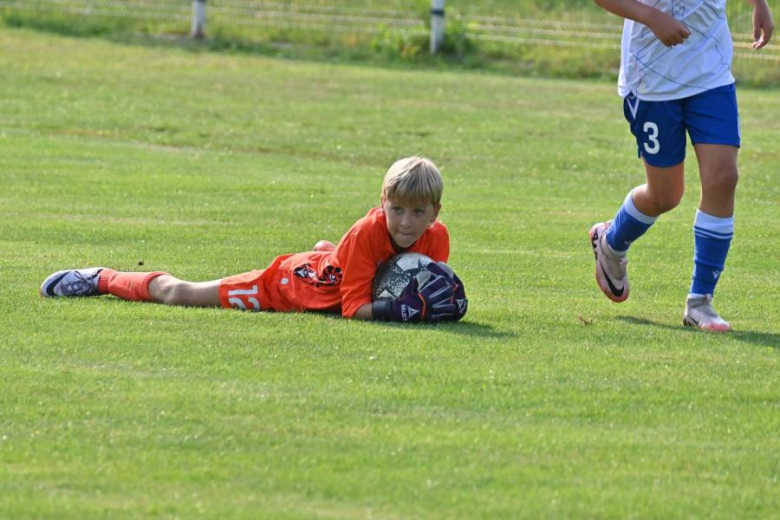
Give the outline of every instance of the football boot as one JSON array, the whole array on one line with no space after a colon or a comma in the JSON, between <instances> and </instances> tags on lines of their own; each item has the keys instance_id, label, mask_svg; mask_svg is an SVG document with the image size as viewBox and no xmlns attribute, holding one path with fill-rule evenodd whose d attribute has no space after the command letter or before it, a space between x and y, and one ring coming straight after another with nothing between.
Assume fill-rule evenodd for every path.
<instances>
[{"instance_id":1,"label":"football boot","mask_svg":"<svg viewBox=\"0 0 780 520\"><path fill-rule=\"evenodd\" d=\"M64 270L56 272L49 276L42 284L40 290L40 294L45 297L64 297L87 296L94 296L99 295L98 285L99 275L104 268L100 267L82 269Z\"/></svg>"},{"instance_id":2,"label":"football boot","mask_svg":"<svg viewBox=\"0 0 780 520\"><path fill-rule=\"evenodd\" d=\"M629 285L626 268L628 263L625 255L619 255L612 251L606 240L606 234L612 221L595 224L591 229L589 234L596 262L595 275L599 287L608 298L615 302L625 301L629 295Z\"/></svg>"},{"instance_id":3,"label":"football boot","mask_svg":"<svg viewBox=\"0 0 780 520\"><path fill-rule=\"evenodd\" d=\"M713 332L728 332L731 328L729 323L722 319L712 307L712 295L695 296L689 295L686 301L686 309L683 318L683 325Z\"/></svg>"}]
</instances>

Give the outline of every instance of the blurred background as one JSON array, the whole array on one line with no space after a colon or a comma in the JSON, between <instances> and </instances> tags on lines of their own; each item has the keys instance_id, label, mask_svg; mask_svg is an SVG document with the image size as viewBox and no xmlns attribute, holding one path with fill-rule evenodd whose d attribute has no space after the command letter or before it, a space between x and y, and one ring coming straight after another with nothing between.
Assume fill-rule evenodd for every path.
<instances>
[{"instance_id":1,"label":"blurred background","mask_svg":"<svg viewBox=\"0 0 780 520\"><path fill-rule=\"evenodd\" d=\"M622 20L597 7L591 0L485 0L478 2L463 0L442 0L446 12L443 39L437 57L429 56L432 0L314 0L294 1L209 0L201 4L206 8L205 39L197 45L208 49L253 52L292 57L423 63L502 71L515 74L552 77L613 77L617 74ZM140 39L184 43L193 31L194 2L190 0L0 0L0 19L6 26L29 27L73 35L103 35L118 39ZM728 2L728 15L735 42L734 70L739 82L759 86L780 85L780 47L773 45L759 52L752 51L752 6L744 1Z\"/></svg>"}]
</instances>

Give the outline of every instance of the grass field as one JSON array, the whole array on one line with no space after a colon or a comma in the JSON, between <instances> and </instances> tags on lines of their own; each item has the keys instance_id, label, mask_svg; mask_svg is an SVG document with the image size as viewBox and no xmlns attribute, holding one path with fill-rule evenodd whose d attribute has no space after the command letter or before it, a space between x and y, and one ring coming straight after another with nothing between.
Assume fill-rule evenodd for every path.
<instances>
[{"instance_id":1,"label":"grass field","mask_svg":"<svg viewBox=\"0 0 780 520\"><path fill-rule=\"evenodd\" d=\"M48 31L66 36L98 36L120 43L189 47L201 50L320 61L359 62L379 67L431 68L490 72L517 76L577 79L616 78L619 69L621 20L589 0L485 0L480 1L446 0L446 32L440 52L432 57L429 52L430 0L282 0L272 1L220 0L208 4L207 38L193 43L190 38L192 2L188 0L113 0L109 2L83 0L0 0L0 26ZM732 70L740 84L764 88L780 86L780 55L773 44L758 52L747 49L752 40L752 6L747 2L728 2L727 17L736 44Z\"/></svg>"},{"instance_id":2,"label":"grass field","mask_svg":"<svg viewBox=\"0 0 780 520\"><path fill-rule=\"evenodd\" d=\"M780 507L777 489L780 473L778 349L780 345L780 189L776 180L780 155L780 92L740 90L743 141L736 235L716 303L736 331L726 335L701 334L679 326L693 258L691 225L699 191L693 160L682 206L662 219L631 251L632 298L619 306L604 299L595 284L587 231L593 222L611 217L627 191L643 178L613 83L521 79L478 74L407 71L178 51L0 29L0 329L0 518L146 517L273 518L772 518ZM463 323L432 327L353 322L330 316L173 308L114 299L44 300L36 293L43 277L61 268L100 265L129 270L167 270L186 279L206 280L262 267L280 253L306 250L322 237L334 241L378 200L381 178L392 160L415 152L432 157L442 168L446 186L442 217L452 236L451 264L466 283L472 309Z\"/></svg>"}]
</instances>

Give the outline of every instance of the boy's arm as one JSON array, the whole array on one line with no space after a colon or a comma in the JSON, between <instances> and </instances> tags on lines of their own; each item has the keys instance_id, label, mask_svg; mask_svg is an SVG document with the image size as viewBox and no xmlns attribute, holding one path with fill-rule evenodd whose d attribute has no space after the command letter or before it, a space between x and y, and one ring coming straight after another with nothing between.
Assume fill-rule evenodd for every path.
<instances>
[{"instance_id":1,"label":"boy's arm","mask_svg":"<svg viewBox=\"0 0 780 520\"><path fill-rule=\"evenodd\" d=\"M604 9L618 16L638 22L648 27L663 44L668 47L682 43L690 36L690 32L685 25L668 14L655 8L641 3L635 0L594 0L595 3ZM753 0L758 2L767 0Z\"/></svg>"},{"instance_id":2,"label":"boy's arm","mask_svg":"<svg viewBox=\"0 0 780 520\"><path fill-rule=\"evenodd\" d=\"M351 229L339 244L337 252L344 276L342 280L340 289L342 300L342 316L346 318L361 319L372 319L371 287L373 279L376 273L377 258L371 253L377 248L371 247L376 241L368 227L358 229Z\"/></svg>"},{"instance_id":3,"label":"boy's arm","mask_svg":"<svg viewBox=\"0 0 780 520\"><path fill-rule=\"evenodd\" d=\"M360 306L352 317L354 319L366 320L370 320L374 319L372 309L374 303L368 303Z\"/></svg>"},{"instance_id":4,"label":"boy's arm","mask_svg":"<svg viewBox=\"0 0 780 520\"><path fill-rule=\"evenodd\" d=\"M753 17L752 15L754 44L753 42L752 48L757 50L762 48L768 44L771 38L773 32L774 26L772 15L768 5L767 0L745 0L753 6Z\"/></svg>"}]
</instances>

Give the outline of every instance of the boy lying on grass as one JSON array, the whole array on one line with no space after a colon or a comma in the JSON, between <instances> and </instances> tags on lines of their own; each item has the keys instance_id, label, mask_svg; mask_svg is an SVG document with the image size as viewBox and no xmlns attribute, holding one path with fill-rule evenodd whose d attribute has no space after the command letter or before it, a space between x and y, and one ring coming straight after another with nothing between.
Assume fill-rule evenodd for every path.
<instances>
[{"instance_id":1,"label":"boy lying on grass","mask_svg":"<svg viewBox=\"0 0 780 520\"><path fill-rule=\"evenodd\" d=\"M318 242L312 251L279 256L266 268L207 282L191 282L178 279L165 272L122 272L100 267L59 271L49 276L42 284L40 292L43 297L95 296L110 294L126 300L152 302L170 305L233 308L256 311L265 310L287 312L314 311L340 313L347 318L403 322L426 322L457 321L465 315L468 305L463 285L458 277L435 263L426 266L434 276L420 288L414 277L399 298L372 301L372 282L379 266L394 255L405 252L424 254L436 262L447 262L449 254L449 237L446 227L437 220L443 188L440 172L430 160L418 156L395 161L384 177L380 206L372 209L352 226L337 245L324 241Z\"/></svg>"}]
</instances>

